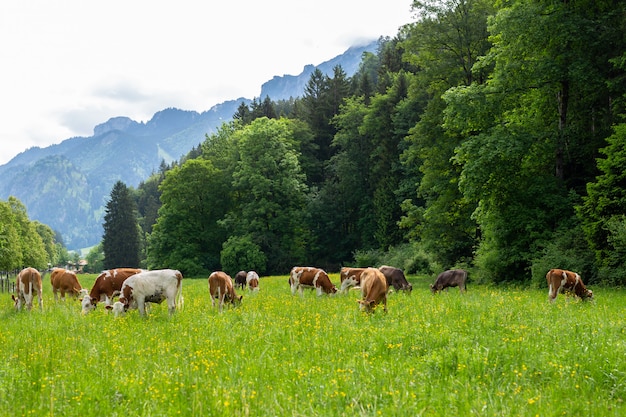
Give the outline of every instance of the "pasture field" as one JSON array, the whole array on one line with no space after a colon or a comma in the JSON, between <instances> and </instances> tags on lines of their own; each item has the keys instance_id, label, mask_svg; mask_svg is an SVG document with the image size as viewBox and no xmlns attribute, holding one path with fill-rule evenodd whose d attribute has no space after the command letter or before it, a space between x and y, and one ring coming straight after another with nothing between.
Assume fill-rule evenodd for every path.
<instances>
[{"instance_id":1,"label":"pasture field","mask_svg":"<svg viewBox=\"0 0 626 417\"><path fill-rule=\"evenodd\" d=\"M428 288L430 278L409 276L414 287L413 294L389 294L387 315L380 310L369 316L359 311L356 300L361 293L317 298L313 292L305 292L303 297L290 295L286 276L261 278L259 294L244 292L243 305L220 312L211 307L206 278L183 280L184 309L170 318L165 304L153 306L146 320L133 311L117 319L101 308L83 317L77 300L54 303L47 274L44 280L44 310L15 312L9 294L1 294L0 371L0 415L5 416L507 416L626 416L626 318L626 290L593 288L596 300L589 304L559 295L552 306L547 300L547 290L470 286L463 296L456 288L433 297ZM95 275L79 275L82 284L90 289ZM338 285L338 273L330 277Z\"/></svg>"}]
</instances>

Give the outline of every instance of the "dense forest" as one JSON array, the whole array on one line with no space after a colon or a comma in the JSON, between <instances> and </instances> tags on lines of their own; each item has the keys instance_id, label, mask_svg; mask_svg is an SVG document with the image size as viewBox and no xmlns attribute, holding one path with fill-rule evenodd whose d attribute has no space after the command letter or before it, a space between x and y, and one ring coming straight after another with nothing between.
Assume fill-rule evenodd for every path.
<instances>
[{"instance_id":1,"label":"dense forest","mask_svg":"<svg viewBox=\"0 0 626 417\"><path fill-rule=\"evenodd\" d=\"M626 4L620 1L576 0L451 0L412 2L415 21L402 27L394 38L381 38L377 53L365 53L359 70L350 78L338 66L331 77L315 70L302 97L274 102L269 96L240 106L233 119L177 163L167 166L132 190L138 225L140 264L150 268L173 267L190 276L203 276L212 270L256 269L263 274L287 273L297 263L337 270L342 265L371 265L390 262L410 273L431 273L454 266L470 268L472 279L482 282L526 281L545 285L545 272L553 267L576 270L590 283L626 283L626 108Z\"/></svg>"}]
</instances>

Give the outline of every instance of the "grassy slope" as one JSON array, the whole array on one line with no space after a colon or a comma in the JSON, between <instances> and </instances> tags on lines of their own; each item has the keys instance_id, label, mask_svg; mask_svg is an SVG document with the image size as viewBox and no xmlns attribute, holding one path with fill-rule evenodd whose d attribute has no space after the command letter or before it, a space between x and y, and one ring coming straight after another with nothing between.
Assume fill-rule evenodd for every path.
<instances>
[{"instance_id":1,"label":"grassy slope","mask_svg":"<svg viewBox=\"0 0 626 417\"><path fill-rule=\"evenodd\" d=\"M594 288L597 300L588 304L559 296L553 306L547 302L547 291L469 286L469 292L462 296L457 289L432 297L425 278L409 277L414 285L413 295L390 294L386 316L380 311L368 317L357 310L358 291L345 296L317 298L311 291L292 298L286 276L262 278L259 294L245 294L242 306L219 314L210 304L206 279L184 280L185 308L169 319L165 305L153 306L149 318L141 319L135 311L117 320L101 309L82 317L78 300L54 304L48 278L44 287L44 311L14 313L8 294L2 294L0 347L4 361L0 369L0 409L3 415L114 416L186 416L245 415L258 416L375 415L448 416L623 415L626 411L622 401L626 396L625 291ZM90 288L94 276L80 276L83 285Z\"/></svg>"}]
</instances>

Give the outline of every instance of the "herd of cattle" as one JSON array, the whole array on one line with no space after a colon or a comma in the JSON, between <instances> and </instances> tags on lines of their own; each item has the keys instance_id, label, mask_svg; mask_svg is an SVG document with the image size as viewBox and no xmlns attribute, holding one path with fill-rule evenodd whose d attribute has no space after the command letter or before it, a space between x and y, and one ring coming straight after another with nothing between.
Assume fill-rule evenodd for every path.
<instances>
[{"instance_id":1,"label":"herd of cattle","mask_svg":"<svg viewBox=\"0 0 626 417\"><path fill-rule=\"evenodd\" d=\"M68 295L81 300L83 315L93 310L103 301L106 309L112 310L115 316L123 314L130 309L137 309L142 316L146 316L146 303L160 303L166 300L170 315L183 306L182 285L183 276L179 271L170 269L148 270L129 268L120 268L104 271L96 278L90 292L83 288L74 272L60 268L56 268L49 274L55 301ZM362 297L358 302L362 311L371 312L379 304L387 312L387 294L392 287L396 291L412 292L412 287L401 269L389 266L378 268L342 268L340 272L340 289L336 287L323 269L312 267L295 267L290 271L289 280L292 296L308 287L319 294L347 293L351 288L360 288ZM225 303L240 304L243 296L236 294L235 287L259 291L259 275L254 271L239 271L233 280L226 272L216 271L209 275L208 286L213 306L217 303L221 312ZM558 293L570 293L584 300L593 298L593 292L586 288L578 273L560 269L551 269L546 275L549 291L549 300L553 303ZM21 271L16 280L15 293L12 298L18 311L24 306L31 310L36 295L40 308L43 308L41 275L37 269L28 267ZM462 293L466 291L467 272L461 268L441 272L429 289L434 293L457 286ZM117 301L113 302L114 297L118 297Z\"/></svg>"}]
</instances>

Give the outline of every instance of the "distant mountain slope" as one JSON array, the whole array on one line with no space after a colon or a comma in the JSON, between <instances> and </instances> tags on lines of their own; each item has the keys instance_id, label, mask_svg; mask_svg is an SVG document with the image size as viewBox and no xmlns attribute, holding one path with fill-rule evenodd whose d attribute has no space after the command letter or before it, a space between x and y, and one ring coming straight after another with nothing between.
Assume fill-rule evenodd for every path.
<instances>
[{"instance_id":1,"label":"distant mountain slope","mask_svg":"<svg viewBox=\"0 0 626 417\"><path fill-rule=\"evenodd\" d=\"M71 138L45 148L34 147L21 153L0 167L0 199L5 200L12 194L25 204L30 218L46 224L61 233L68 249L79 249L95 245L101 240L104 209L114 183L119 180L130 186L134 187L157 171L162 160L169 163L187 154L191 149L204 141L205 135L214 133L223 122L230 121L242 101L249 105L250 99L240 98L215 105L209 110L201 113L170 108L158 112L146 123L134 121L126 117L115 117L95 127L93 136ZM269 96L273 101L301 96L315 66L307 65L299 76L284 75L280 77L276 76L261 87L261 98ZM364 51L376 51L377 41L367 45L351 48L345 53L317 66L329 76L336 65L341 65L348 76L353 75L358 68Z\"/></svg>"}]
</instances>

